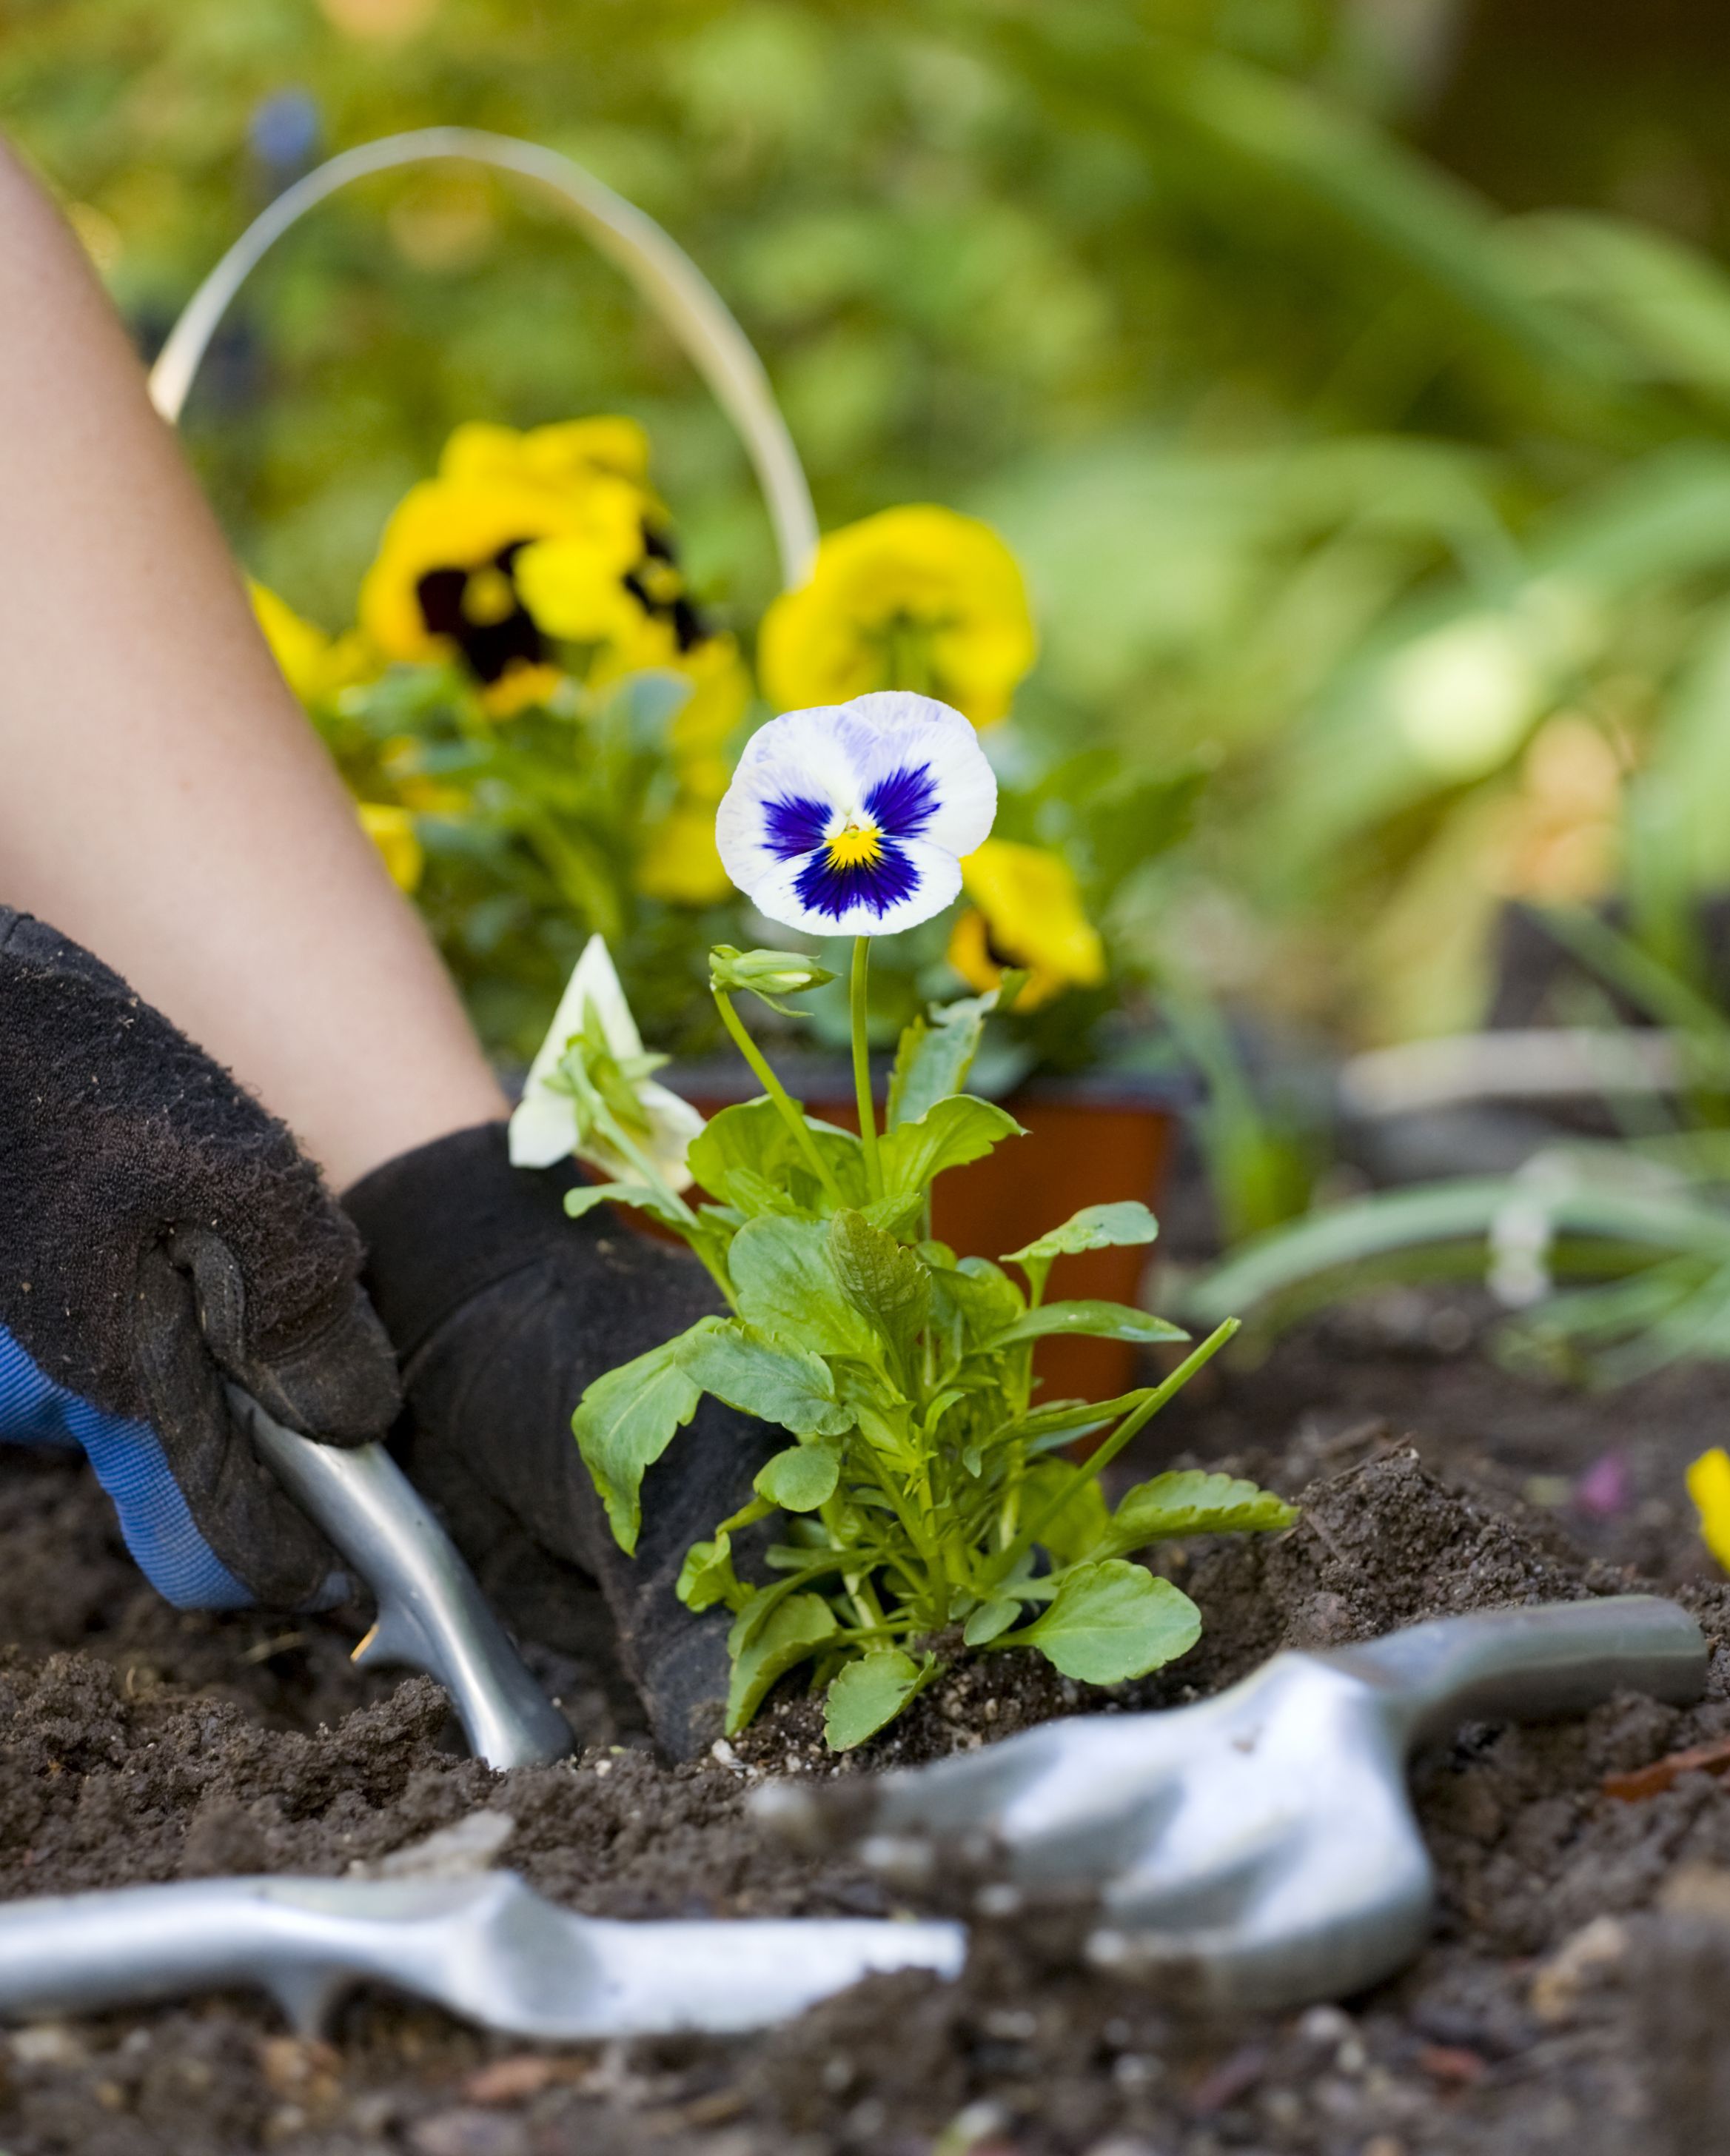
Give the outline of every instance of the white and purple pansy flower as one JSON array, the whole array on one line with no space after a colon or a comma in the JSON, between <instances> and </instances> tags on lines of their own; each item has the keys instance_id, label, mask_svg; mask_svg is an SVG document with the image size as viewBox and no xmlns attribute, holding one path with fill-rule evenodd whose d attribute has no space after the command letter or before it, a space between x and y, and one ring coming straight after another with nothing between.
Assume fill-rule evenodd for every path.
<instances>
[{"instance_id":1,"label":"white and purple pansy flower","mask_svg":"<svg viewBox=\"0 0 1730 2156\"><path fill-rule=\"evenodd\" d=\"M909 691L883 691L776 717L751 737L716 816L716 844L727 874L766 917L818 936L875 936L905 930L934 916L955 899L961 887L959 862L988 837L996 811L997 783L969 721L944 704Z\"/></svg>"}]
</instances>

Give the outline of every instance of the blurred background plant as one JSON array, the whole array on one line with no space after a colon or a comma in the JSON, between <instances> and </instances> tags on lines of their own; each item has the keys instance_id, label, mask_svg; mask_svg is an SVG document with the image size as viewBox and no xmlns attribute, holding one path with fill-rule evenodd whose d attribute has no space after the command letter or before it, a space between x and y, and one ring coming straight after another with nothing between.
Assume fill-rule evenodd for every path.
<instances>
[{"instance_id":1,"label":"blurred background plant","mask_svg":"<svg viewBox=\"0 0 1730 2156\"><path fill-rule=\"evenodd\" d=\"M970 922L918 955L907 994L948 967L983 979L1002 955L1069 975L1032 1052L1058 1056L1137 978L1168 973L1361 1045L1449 1030L1481 1013L1494 916L1509 896L1579 905L1625 889L1635 941L1688 973L1679 923L1730 862L1730 285L1721 108L1730 56L1708 0L1640 13L1541 0L1513 12L1434 0L1067 0L1061 8L985 0L655 0L554 12L501 0L13 1L0 53L0 111L56 189L147 347L250 213L326 151L410 125L467 121L563 148L666 223L723 290L767 361L830 530L906 501L952 504L1000 531L1028 573L1042 645L1015 705L1016 808L1004 841L1064 848L1113 978L1080 931L1016 950L1012 919L1061 921L1070 903L1005 855L974 878ZM531 428L616 411L645 427L704 618L746 652L776 584L767 531L737 447L665 333L532 194L459 167L365 183L295 233L248 288L188 413L187 437L244 561L302 618L341 632L388 517L465 421ZM429 808L411 808L424 892L476 993L512 934ZM347 754L385 767L401 734L472 757L477 723L452 688L414 677L439 716L388 708L410 676L344 686ZM559 726L594 725L631 756L675 721L645 692L586 681L581 719L547 706L484 738L558 762ZM483 1019L495 1040L525 1040L567 952L504 968L529 990ZM1208 774L1194 841L1144 866L1140 837L1188 819ZM457 785L429 748L418 781Z\"/></svg>"}]
</instances>

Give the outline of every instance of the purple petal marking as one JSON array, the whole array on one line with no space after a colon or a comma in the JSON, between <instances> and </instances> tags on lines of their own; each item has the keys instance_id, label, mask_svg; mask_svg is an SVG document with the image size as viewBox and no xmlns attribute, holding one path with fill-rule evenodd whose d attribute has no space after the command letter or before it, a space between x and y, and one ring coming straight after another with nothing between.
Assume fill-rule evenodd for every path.
<instances>
[{"instance_id":1,"label":"purple petal marking","mask_svg":"<svg viewBox=\"0 0 1730 2156\"><path fill-rule=\"evenodd\" d=\"M821 845L832 811L826 804L805 797L787 796L764 803L765 846L778 858L785 860L812 852Z\"/></svg>"},{"instance_id":2,"label":"purple petal marking","mask_svg":"<svg viewBox=\"0 0 1730 2156\"><path fill-rule=\"evenodd\" d=\"M886 835L904 838L918 836L939 805L937 789L927 765L905 766L885 776L873 786L864 803L866 812Z\"/></svg>"},{"instance_id":3,"label":"purple petal marking","mask_svg":"<svg viewBox=\"0 0 1730 2156\"><path fill-rule=\"evenodd\" d=\"M808 910L839 920L860 904L870 908L879 919L918 890L919 874L901 848L886 835L875 860L838 865L831 862L826 848L815 851L795 879L794 890L802 905Z\"/></svg>"}]
</instances>

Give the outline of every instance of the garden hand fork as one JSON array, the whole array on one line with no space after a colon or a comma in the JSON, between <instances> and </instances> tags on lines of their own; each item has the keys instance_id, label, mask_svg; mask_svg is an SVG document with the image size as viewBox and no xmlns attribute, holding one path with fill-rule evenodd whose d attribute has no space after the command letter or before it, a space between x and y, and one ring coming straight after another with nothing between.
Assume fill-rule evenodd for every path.
<instances>
[{"instance_id":1,"label":"garden hand fork","mask_svg":"<svg viewBox=\"0 0 1730 2156\"><path fill-rule=\"evenodd\" d=\"M981 1905L1009 1909L1019 1898L1081 1897L1098 1920L1087 1942L1087 1958L1212 2009L1281 2010L1353 1993L1394 1972L1420 1948L1430 1923L1435 1875L1404 1787L1404 1764L1414 1748L1467 1720L1547 1718L1579 1712L1626 1688L1683 1705L1702 1691L1707 1650L1698 1625L1675 1603L1647 1596L1516 1608L1423 1624L1365 1644L1322 1652L1281 1652L1220 1697L1181 1710L1060 1719L978 1752L888 1776L874 1786L820 1789L778 1783L757 1793L759 1815L807 1840L865 1830L862 1855L908 1883L932 1872L942 1846L995 1855L1008 1878Z\"/></svg>"}]
</instances>

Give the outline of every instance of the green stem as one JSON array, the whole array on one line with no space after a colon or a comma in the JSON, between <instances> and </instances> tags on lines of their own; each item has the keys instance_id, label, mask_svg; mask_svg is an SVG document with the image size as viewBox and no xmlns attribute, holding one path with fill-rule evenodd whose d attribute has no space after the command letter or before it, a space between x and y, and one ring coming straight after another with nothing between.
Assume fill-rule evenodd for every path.
<instances>
[{"instance_id":1,"label":"green stem","mask_svg":"<svg viewBox=\"0 0 1730 2156\"><path fill-rule=\"evenodd\" d=\"M839 1210L845 1203L844 1197L823 1157L798 1105L791 1099L739 1018L726 992L716 988L711 992L723 1023L768 1097L773 1101L833 1205Z\"/></svg>"},{"instance_id":2,"label":"green stem","mask_svg":"<svg viewBox=\"0 0 1730 2156\"><path fill-rule=\"evenodd\" d=\"M885 1193L869 1065L867 987L870 938L861 935L855 939L850 985L852 1055L860 1137L868 1186L873 1199L881 1199Z\"/></svg>"},{"instance_id":3,"label":"green stem","mask_svg":"<svg viewBox=\"0 0 1730 2156\"><path fill-rule=\"evenodd\" d=\"M1118 1427L1086 1461L1076 1465L1061 1491L987 1570L982 1592L1001 1582L1083 1486L1098 1477L1130 1440L1240 1329L1240 1321L1231 1317L1222 1322Z\"/></svg>"}]
</instances>

